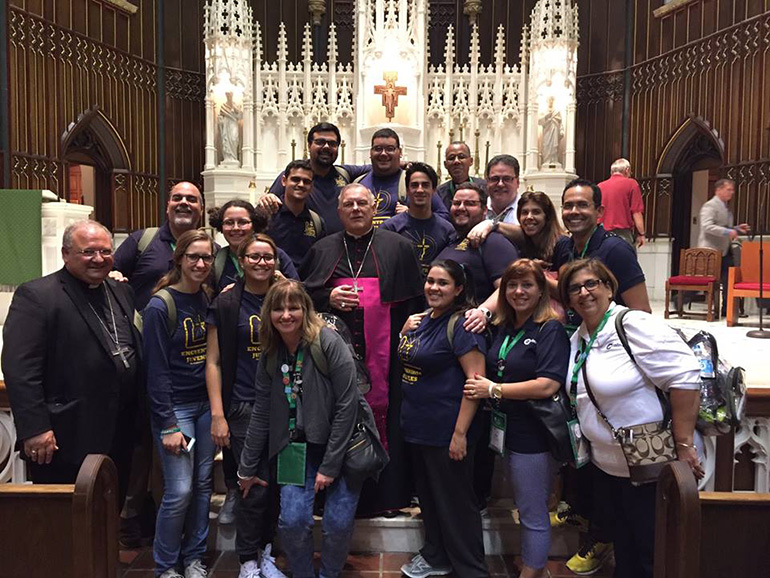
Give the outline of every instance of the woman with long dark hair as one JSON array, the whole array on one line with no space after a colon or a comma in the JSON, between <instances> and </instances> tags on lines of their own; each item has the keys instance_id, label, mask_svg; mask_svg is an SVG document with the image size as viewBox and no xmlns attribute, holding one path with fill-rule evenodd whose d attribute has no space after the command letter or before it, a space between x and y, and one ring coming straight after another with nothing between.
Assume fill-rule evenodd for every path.
<instances>
[{"instance_id":1,"label":"woman with long dark hair","mask_svg":"<svg viewBox=\"0 0 770 578\"><path fill-rule=\"evenodd\" d=\"M425 529L425 544L419 553L400 570L410 578L454 573L465 578L485 577L489 575L485 564L480 513L473 486L473 448L479 432L473 427L478 401L463 397L463 388L466 378L484 374L485 339L463 329L463 314L473 303L468 291L473 286L464 269L452 259L432 262L424 286L425 297L430 308L427 312L410 316L402 329L398 352L403 365L401 423L403 435L411 450L415 482Z\"/></svg>"},{"instance_id":2,"label":"woman with long dark hair","mask_svg":"<svg viewBox=\"0 0 770 578\"><path fill-rule=\"evenodd\" d=\"M313 508L316 493L325 491L320 577L336 578L340 576L347 557L360 490L360 483L351 483L342 472L346 451L356 424L359 396L353 357L346 343L316 315L310 298L300 283L282 279L271 287L264 300L259 332L262 352L257 371L255 399L238 471L239 482L246 499L255 485L266 486L267 482L261 474L264 460L277 460L277 479L280 489L279 533L294 578L311 578L315 576L313 565Z\"/></svg>"},{"instance_id":3,"label":"woman with long dark hair","mask_svg":"<svg viewBox=\"0 0 770 578\"><path fill-rule=\"evenodd\" d=\"M254 382L262 349L259 337L262 305L269 288L277 279L275 271L278 250L272 239L264 234L248 235L238 246L237 258L244 275L236 280L232 290L221 293L214 301L208 311L207 325L206 381L212 414L211 434L217 447L231 449L236 465L240 458L255 398ZM236 548L241 564L240 578L255 578L259 576L278 578L285 576L276 568L271 552L277 505L273 491L260 487L254 489L245 500L236 490L235 498ZM261 476L266 480L269 474L266 470Z\"/></svg>"},{"instance_id":4,"label":"woman with long dark hair","mask_svg":"<svg viewBox=\"0 0 770 578\"><path fill-rule=\"evenodd\" d=\"M206 331L205 319L209 301L206 284L214 258L214 241L202 230L193 230L184 233L177 239L173 269L158 282L153 295L143 313L144 356L147 372L147 389L150 400L152 432L158 446L164 477L164 493L157 515L153 554L156 567L156 575L162 578L182 578L178 568L184 568L184 578L204 578L207 574L203 562L208 534L214 443L210 434L211 416L205 381Z\"/></svg>"},{"instance_id":5,"label":"woman with long dark hair","mask_svg":"<svg viewBox=\"0 0 770 578\"><path fill-rule=\"evenodd\" d=\"M509 266L503 275L495 320L495 335L486 357L487 376L467 379L464 394L470 399L492 399L505 415L504 437L515 500L520 514L523 568L521 578L544 578L549 575L546 567L551 541L548 501L554 475L559 465L549 451L548 432L529 407L526 400L548 398L559 392L566 397L564 387L569 357L569 341L556 313L551 306L543 270L534 260L520 259Z\"/></svg>"}]
</instances>

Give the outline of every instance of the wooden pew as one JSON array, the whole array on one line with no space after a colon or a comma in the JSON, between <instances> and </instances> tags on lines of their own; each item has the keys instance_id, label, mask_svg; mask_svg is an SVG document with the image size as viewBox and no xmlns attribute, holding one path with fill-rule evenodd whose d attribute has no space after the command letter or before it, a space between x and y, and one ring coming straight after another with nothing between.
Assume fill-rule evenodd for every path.
<instances>
[{"instance_id":1,"label":"wooden pew","mask_svg":"<svg viewBox=\"0 0 770 578\"><path fill-rule=\"evenodd\" d=\"M0 484L0 578L116 578L118 564L117 537L118 520L117 499L117 470L109 457L102 455L88 455L80 469L75 484L38 485L26 484Z\"/></svg>"},{"instance_id":2,"label":"wooden pew","mask_svg":"<svg viewBox=\"0 0 770 578\"><path fill-rule=\"evenodd\" d=\"M766 576L770 565L770 494L754 493L710 492L698 493L694 477L687 466L679 461L664 467L658 482L656 512L655 557L654 578L721 578Z\"/></svg>"}]
</instances>

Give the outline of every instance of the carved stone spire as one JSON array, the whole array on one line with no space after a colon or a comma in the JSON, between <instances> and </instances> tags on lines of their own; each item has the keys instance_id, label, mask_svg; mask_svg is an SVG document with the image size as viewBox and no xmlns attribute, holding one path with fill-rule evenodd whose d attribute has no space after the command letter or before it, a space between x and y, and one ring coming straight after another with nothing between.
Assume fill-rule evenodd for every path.
<instances>
[{"instance_id":1,"label":"carved stone spire","mask_svg":"<svg viewBox=\"0 0 770 578\"><path fill-rule=\"evenodd\" d=\"M465 0L464 4L463 13L469 17L469 21L472 26L476 24L479 16L482 10L482 0Z\"/></svg>"}]
</instances>

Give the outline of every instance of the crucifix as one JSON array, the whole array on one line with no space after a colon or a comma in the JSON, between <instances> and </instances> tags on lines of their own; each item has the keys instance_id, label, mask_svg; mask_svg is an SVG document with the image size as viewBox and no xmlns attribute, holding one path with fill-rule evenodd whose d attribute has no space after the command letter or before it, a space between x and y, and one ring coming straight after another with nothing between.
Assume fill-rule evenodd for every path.
<instances>
[{"instance_id":1,"label":"crucifix","mask_svg":"<svg viewBox=\"0 0 770 578\"><path fill-rule=\"evenodd\" d=\"M378 85L374 86L374 94L382 95L382 104L385 108L385 115L390 123L395 115L395 109L398 105L398 100L399 96L407 96L407 88L402 86L395 86L399 76L397 72L383 72L384 85Z\"/></svg>"}]
</instances>

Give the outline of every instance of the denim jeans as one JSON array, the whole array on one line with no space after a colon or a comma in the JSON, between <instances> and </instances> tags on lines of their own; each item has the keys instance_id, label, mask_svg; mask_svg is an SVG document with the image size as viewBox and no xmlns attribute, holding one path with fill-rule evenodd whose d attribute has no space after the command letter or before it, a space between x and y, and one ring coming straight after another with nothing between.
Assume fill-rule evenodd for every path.
<instances>
[{"instance_id":1,"label":"denim jeans","mask_svg":"<svg viewBox=\"0 0 770 578\"><path fill-rule=\"evenodd\" d=\"M157 575L180 564L186 566L196 559L202 559L205 554L209 523L210 500L212 491L212 470L215 447L211 434L211 413L208 401L176 405L174 409L179 427L184 434L195 439L195 444L189 453L183 451L175 455L163 449L157 424L153 422L153 436L159 448L165 483L163 496L157 515L154 554Z\"/></svg>"},{"instance_id":2,"label":"denim jeans","mask_svg":"<svg viewBox=\"0 0 770 578\"><path fill-rule=\"evenodd\" d=\"M311 578L315 576L313 566L313 527L314 485L319 463L311 458L309 449L306 464L306 478L304 487L288 485L281 486L281 506L279 518L279 530L282 546L286 553L294 578ZM323 536L321 554L321 567L319 578L338 578L346 561L353 531L354 519L360 492L360 488L349 487L341 475L326 490L326 498L322 523Z\"/></svg>"}]
</instances>

